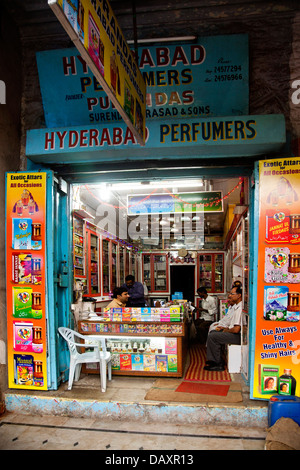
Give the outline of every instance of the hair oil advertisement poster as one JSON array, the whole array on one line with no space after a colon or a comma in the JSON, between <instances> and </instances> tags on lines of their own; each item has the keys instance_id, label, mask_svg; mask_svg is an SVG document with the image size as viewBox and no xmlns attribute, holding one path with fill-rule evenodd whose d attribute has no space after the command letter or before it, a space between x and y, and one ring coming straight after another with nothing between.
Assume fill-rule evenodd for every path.
<instances>
[{"instance_id":1,"label":"hair oil advertisement poster","mask_svg":"<svg viewBox=\"0 0 300 470\"><path fill-rule=\"evenodd\" d=\"M258 258L257 299L255 352L254 367L253 397L268 399L275 394L290 396L295 395L300 396L300 257L300 160L294 159L278 159L274 160L259 161L259 225Z\"/></svg>"},{"instance_id":2,"label":"hair oil advertisement poster","mask_svg":"<svg viewBox=\"0 0 300 470\"><path fill-rule=\"evenodd\" d=\"M6 281L7 303L7 341L9 388L36 389L47 389L46 350L46 327L45 262L46 202L46 173L23 173L7 173L6 178Z\"/></svg>"}]
</instances>

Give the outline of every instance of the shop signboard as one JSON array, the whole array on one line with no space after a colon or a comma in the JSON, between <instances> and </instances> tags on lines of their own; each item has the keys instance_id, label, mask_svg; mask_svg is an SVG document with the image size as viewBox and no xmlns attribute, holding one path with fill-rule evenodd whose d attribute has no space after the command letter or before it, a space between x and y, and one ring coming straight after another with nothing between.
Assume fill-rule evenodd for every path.
<instances>
[{"instance_id":1,"label":"shop signboard","mask_svg":"<svg viewBox=\"0 0 300 470\"><path fill-rule=\"evenodd\" d=\"M124 123L100 125L100 124L62 128L46 128L27 131L26 154L30 159L46 162L62 162L62 155L65 162L87 162L95 160L99 161L111 159L130 159L134 158L145 159L153 158L153 150L159 158L174 157L186 158L190 157L205 158L211 155L221 157L235 156L240 157L260 154L277 150L284 145L286 138L284 115L267 115L231 116L216 118L191 118L183 120L157 120L148 123L146 129L146 145L142 147L138 145L134 136Z\"/></svg>"},{"instance_id":2,"label":"shop signboard","mask_svg":"<svg viewBox=\"0 0 300 470\"><path fill-rule=\"evenodd\" d=\"M7 173L6 178L6 281L7 303L7 334L8 374L9 388L34 389L47 389L46 291L46 173L24 173Z\"/></svg>"},{"instance_id":3,"label":"shop signboard","mask_svg":"<svg viewBox=\"0 0 300 470\"><path fill-rule=\"evenodd\" d=\"M287 395L300 395L300 257L300 160L292 158L260 161L259 166L259 223L256 330L253 384L253 398L269 399L273 394Z\"/></svg>"},{"instance_id":4,"label":"shop signboard","mask_svg":"<svg viewBox=\"0 0 300 470\"><path fill-rule=\"evenodd\" d=\"M212 37L200 37L194 43L166 44L148 47L138 47L138 65L146 84L146 119L148 123L154 120L163 121L167 119L182 120L190 118L205 118L215 116L247 115L249 99L248 42L248 35L227 35ZM86 63L75 48L44 51L37 53L38 71L46 123L47 127L58 127L102 124L106 125L112 122L119 122L122 118L94 76Z\"/></svg>"},{"instance_id":5,"label":"shop signboard","mask_svg":"<svg viewBox=\"0 0 300 470\"><path fill-rule=\"evenodd\" d=\"M191 193L180 193L176 194L171 192L162 194L128 195L127 198L127 205L128 215L135 215L168 214L172 213L177 214L181 214L185 212L223 212L223 203L222 192L218 191L203 192Z\"/></svg>"},{"instance_id":6,"label":"shop signboard","mask_svg":"<svg viewBox=\"0 0 300 470\"><path fill-rule=\"evenodd\" d=\"M85 78L103 89L114 107L118 110L120 116L132 131L140 145L144 145L145 137L145 101L146 85L134 57L126 41L108 0L48 0L49 5L70 37L80 54L78 58L82 66L89 68L90 72L89 78L83 73L80 87L87 86ZM52 69L47 79L49 87L49 77L51 77L52 85L59 95L60 85ZM62 102L67 103L66 98L62 101L56 93L56 106L64 109ZM70 89L65 94L72 97L73 93Z\"/></svg>"}]
</instances>

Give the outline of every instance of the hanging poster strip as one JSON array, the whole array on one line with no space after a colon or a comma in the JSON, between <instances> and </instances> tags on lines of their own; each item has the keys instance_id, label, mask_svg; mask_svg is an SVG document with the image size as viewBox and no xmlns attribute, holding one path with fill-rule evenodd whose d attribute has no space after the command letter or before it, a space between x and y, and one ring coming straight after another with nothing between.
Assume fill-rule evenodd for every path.
<instances>
[{"instance_id":1,"label":"hanging poster strip","mask_svg":"<svg viewBox=\"0 0 300 470\"><path fill-rule=\"evenodd\" d=\"M275 394L300 396L300 245L300 160L294 159L277 159L273 160L260 161L259 170L259 231L258 254L257 302L253 394L254 398L261 398L268 399Z\"/></svg>"},{"instance_id":2,"label":"hanging poster strip","mask_svg":"<svg viewBox=\"0 0 300 470\"><path fill-rule=\"evenodd\" d=\"M46 228L46 173L7 173L6 178L6 281L7 303L7 339L9 388L36 389L47 389L47 368L46 355L47 351L46 328L46 259L45 238Z\"/></svg>"},{"instance_id":3,"label":"hanging poster strip","mask_svg":"<svg viewBox=\"0 0 300 470\"><path fill-rule=\"evenodd\" d=\"M98 82L97 86L103 89L129 128L133 133L140 145L145 145L146 85L134 57L126 41L108 0L48 0L49 5L79 51L84 62L89 68ZM86 85L89 78L85 77Z\"/></svg>"}]
</instances>

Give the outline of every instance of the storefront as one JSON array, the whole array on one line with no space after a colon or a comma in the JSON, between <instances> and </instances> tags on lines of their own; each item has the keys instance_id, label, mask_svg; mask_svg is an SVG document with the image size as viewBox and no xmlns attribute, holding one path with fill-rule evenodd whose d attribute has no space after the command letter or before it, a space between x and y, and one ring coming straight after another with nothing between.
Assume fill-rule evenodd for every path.
<instances>
[{"instance_id":1,"label":"storefront","mask_svg":"<svg viewBox=\"0 0 300 470\"><path fill-rule=\"evenodd\" d=\"M248 115L248 66L247 35L203 39L197 44L144 49L141 55L151 91L148 95L146 145L140 146L126 125L119 120L74 50L54 51L39 54L38 61L41 87L47 128L30 130L27 134L26 153L28 160L28 172L7 174L7 273L13 273L13 277L7 276L8 308L8 338L10 388L57 389L68 366L68 352L57 332L58 326L77 326L81 332L103 334L115 351L116 365L113 373L177 377L182 375L186 347L184 313L187 302L181 302L175 293L182 292L183 300L198 304L197 288L201 285L218 298L221 312L233 280L240 279L243 285L244 326L241 349L241 373L251 387L251 397L265 399L278 391L279 377L286 370L294 369L299 312L287 307L293 303L291 285L297 287L297 271L283 271L283 261L297 256L297 172L298 161L291 157L286 161L277 159L286 143L285 119L282 115ZM87 306L78 314L76 301L82 292L84 299L93 298L95 310L104 314L112 289L123 283L127 274L132 274L147 287L147 300L151 311L133 312L149 317L97 319L95 313L87 318ZM264 316L265 302L262 290L277 282L285 284L285 314L274 319ZM259 384L258 370L270 374L266 369L270 364L276 368L276 387L266 392ZM24 385L17 371L28 364L35 380ZM27 229L26 245L14 244L21 234L11 232L14 225ZM191 78L197 77L198 82L208 85L205 104ZM48 79L50 71L63 86L55 88L55 100ZM228 74L225 65L218 65L219 58L230 59L232 79L223 80ZM154 311L156 300L162 305L173 300L172 307L163 313ZM28 314L19 314L18 303L28 300ZM280 224L288 228L286 239L276 237L281 231ZM205 73L199 76L199 69L204 60L203 49L206 53ZM21 327L23 337L16 347L16 330ZM283 201L289 208L288 214L281 205ZM170 62L163 61L167 49ZM270 190L268 176L276 188ZM265 239L266 219L270 225ZM168 318L150 317L160 313ZM264 265L270 259L270 272Z\"/></svg>"}]
</instances>

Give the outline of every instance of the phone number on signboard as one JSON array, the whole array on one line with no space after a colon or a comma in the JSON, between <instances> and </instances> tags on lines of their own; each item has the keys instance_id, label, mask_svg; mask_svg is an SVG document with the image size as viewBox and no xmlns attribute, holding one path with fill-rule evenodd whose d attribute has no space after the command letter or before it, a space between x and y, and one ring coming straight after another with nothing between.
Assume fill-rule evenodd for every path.
<instances>
[{"instance_id":1,"label":"phone number on signboard","mask_svg":"<svg viewBox=\"0 0 300 470\"><path fill-rule=\"evenodd\" d=\"M222 81L230 81L241 80L243 79L243 75L241 74L231 74L229 75L215 75L215 82Z\"/></svg>"}]
</instances>

